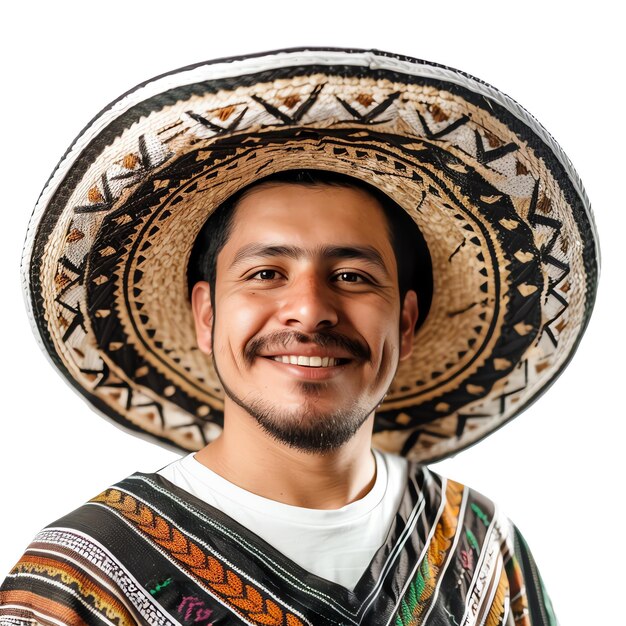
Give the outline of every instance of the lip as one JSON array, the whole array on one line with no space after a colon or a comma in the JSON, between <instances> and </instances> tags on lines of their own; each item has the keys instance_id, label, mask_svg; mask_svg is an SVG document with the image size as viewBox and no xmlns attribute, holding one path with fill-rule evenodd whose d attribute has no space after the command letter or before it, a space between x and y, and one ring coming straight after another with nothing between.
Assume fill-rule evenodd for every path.
<instances>
[{"instance_id":1,"label":"lip","mask_svg":"<svg viewBox=\"0 0 626 626\"><path fill-rule=\"evenodd\" d=\"M292 355L287 356L274 356L264 357L277 361L308 367L321 367L323 368L341 364L345 364L352 359L334 358L329 358L316 356L308 357L300 355ZM318 363L309 363L314 360ZM303 361L310 361L308 362L301 362Z\"/></svg>"},{"instance_id":2,"label":"lip","mask_svg":"<svg viewBox=\"0 0 626 626\"><path fill-rule=\"evenodd\" d=\"M297 349L285 350L264 354L257 355L268 358L279 356L285 356L296 355L300 356L313 357L317 356L323 358L327 357L332 358L353 360L354 356L346 352L331 351L325 350L321 350L318 348L312 348L298 347Z\"/></svg>"},{"instance_id":3,"label":"lip","mask_svg":"<svg viewBox=\"0 0 626 626\"><path fill-rule=\"evenodd\" d=\"M347 363L330 367L319 367L301 366L289 363L289 364L276 361L269 357L262 357L262 360L277 368L289 376L305 380L313 381L317 380L321 381L330 379L341 374L353 362L352 360Z\"/></svg>"}]
</instances>

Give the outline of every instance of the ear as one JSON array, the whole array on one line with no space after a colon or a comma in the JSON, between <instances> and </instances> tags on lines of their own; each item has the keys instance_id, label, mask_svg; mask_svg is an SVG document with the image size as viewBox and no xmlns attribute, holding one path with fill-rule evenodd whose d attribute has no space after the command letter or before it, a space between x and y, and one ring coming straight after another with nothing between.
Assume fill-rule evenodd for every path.
<instances>
[{"instance_id":1,"label":"ear","mask_svg":"<svg viewBox=\"0 0 626 626\"><path fill-rule=\"evenodd\" d=\"M410 289L405 295L400 316L400 361L407 359L412 354L413 348L414 329L418 318L418 305L416 292Z\"/></svg>"},{"instance_id":2,"label":"ear","mask_svg":"<svg viewBox=\"0 0 626 626\"><path fill-rule=\"evenodd\" d=\"M201 281L194 285L191 296L191 302L195 325L197 343L200 350L209 356L212 352L212 342L213 308L211 302L211 288L209 283L205 281Z\"/></svg>"}]
</instances>

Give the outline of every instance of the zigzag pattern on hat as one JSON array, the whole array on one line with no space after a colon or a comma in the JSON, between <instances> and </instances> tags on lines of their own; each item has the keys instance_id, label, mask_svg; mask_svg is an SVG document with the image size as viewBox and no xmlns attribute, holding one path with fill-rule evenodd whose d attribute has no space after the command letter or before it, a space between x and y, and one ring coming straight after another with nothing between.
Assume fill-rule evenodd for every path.
<instances>
[{"instance_id":1,"label":"zigzag pattern on hat","mask_svg":"<svg viewBox=\"0 0 626 626\"><path fill-rule=\"evenodd\" d=\"M552 139L520 107L489 86L447 68L383 54L373 67L357 65L358 53L333 51L327 64L307 64L308 52L294 51L294 66L272 67L271 57L249 60L250 72L212 80L208 63L206 78L188 85L184 71L169 76L165 91L144 97L140 88L104 115L109 117L62 166L57 191L42 198L31 251L26 254L33 315L44 345L57 366L98 409L123 425L185 449L197 449L216 436L222 426L220 382L194 349L183 291L185 254L214 204L255 178L284 168L319 167L367 178L404 207L422 231L433 256L436 284L446 284L446 291L435 290L431 312L415 339L415 357L401 368L376 418L375 444L424 460L441 458L475 442L517 414L557 376L572 355L592 309L597 273L595 233L586 199L573 170ZM177 255L162 267L169 290L155 297L155 267L166 236ZM175 321L169 328L160 311L167 310Z\"/></svg>"}]
</instances>

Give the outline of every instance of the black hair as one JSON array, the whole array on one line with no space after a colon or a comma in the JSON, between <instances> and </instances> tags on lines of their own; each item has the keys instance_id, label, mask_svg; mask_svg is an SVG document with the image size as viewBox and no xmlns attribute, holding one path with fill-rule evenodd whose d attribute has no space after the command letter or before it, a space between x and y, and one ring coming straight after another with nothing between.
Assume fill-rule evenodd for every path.
<instances>
[{"instance_id":1,"label":"black hair","mask_svg":"<svg viewBox=\"0 0 626 626\"><path fill-rule=\"evenodd\" d=\"M375 187L359 179L339 173L321 170L302 169L284 171L256 180L227 199L212 213L203 226L194 244L188 266L188 283L189 293L198 281L207 281L211 287L211 299L214 307L217 256L229 238L237 205L250 190L265 183L282 183L309 186L325 185L356 188L364 191L377 200L382 208L388 223L390 239L397 263L400 298L401 303L407 291L413 289L417 293L419 313L416 329L422 324L429 310L432 297L432 264L428 249L421 232L407 212L388 196Z\"/></svg>"}]
</instances>

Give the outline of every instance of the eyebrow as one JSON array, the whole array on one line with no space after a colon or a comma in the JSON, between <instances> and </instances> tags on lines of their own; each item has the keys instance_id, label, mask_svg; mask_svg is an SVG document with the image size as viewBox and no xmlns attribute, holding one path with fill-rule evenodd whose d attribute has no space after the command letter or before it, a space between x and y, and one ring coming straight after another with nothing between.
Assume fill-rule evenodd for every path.
<instances>
[{"instance_id":1,"label":"eyebrow","mask_svg":"<svg viewBox=\"0 0 626 626\"><path fill-rule=\"evenodd\" d=\"M238 250L231 265L231 269L248 259L262 257L285 257L297 260L304 258L312 258L318 255L325 259L360 259L380 269L389 280L389 272L379 252L371 246L320 246L313 249L306 249L290 245L268 245L256 243L252 243L244 246Z\"/></svg>"}]
</instances>

